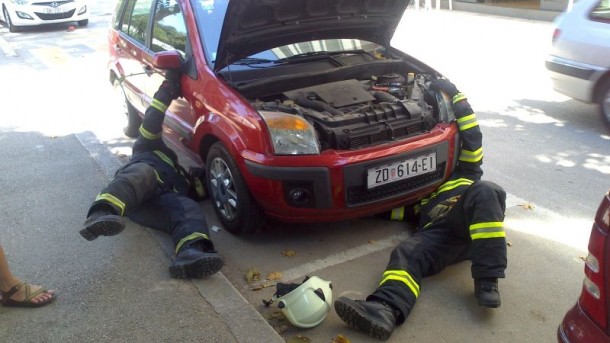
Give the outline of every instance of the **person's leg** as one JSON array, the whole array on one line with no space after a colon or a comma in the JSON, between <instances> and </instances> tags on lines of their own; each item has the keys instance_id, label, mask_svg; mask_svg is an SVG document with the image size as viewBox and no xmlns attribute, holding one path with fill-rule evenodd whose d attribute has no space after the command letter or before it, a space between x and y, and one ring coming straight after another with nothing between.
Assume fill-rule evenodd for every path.
<instances>
[{"instance_id":1,"label":"person's leg","mask_svg":"<svg viewBox=\"0 0 610 343\"><path fill-rule=\"evenodd\" d=\"M498 287L498 278L504 278L507 265L507 251L505 233L503 226L506 194L502 188L494 183L487 181L479 181L471 185L456 205L462 211L456 211L461 219L465 228L462 234L471 239L470 257L472 262L471 272L475 283L475 294L481 306L492 307L499 307L501 303Z\"/></svg>"},{"instance_id":2,"label":"person's leg","mask_svg":"<svg viewBox=\"0 0 610 343\"><path fill-rule=\"evenodd\" d=\"M17 306L36 307L44 305L52 301L55 297L54 291L50 290L44 290L41 286L22 283L22 281L17 278L12 274L5 256L2 246L0 244L0 291L2 294L2 303L6 306Z\"/></svg>"},{"instance_id":3,"label":"person's leg","mask_svg":"<svg viewBox=\"0 0 610 343\"><path fill-rule=\"evenodd\" d=\"M335 302L335 309L340 318L353 328L365 332L371 337L383 340L389 338L395 325L404 323L419 296L421 281L424 277L438 273L448 265L461 260L468 247L468 241L459 239L453 235L450 230L440 226L435 226L418 232L400 244L393 250L379 286L365 301L356 301L343 297L338 298Z\"/></svg>"},{"instance_id":4,"label":"person's leg","mask_svg":"<svg viewBox=\"0 0 610 343\"><path fill-rule=\"evenodd\" d=\"M214 246L209 236L209 232L206 220L200 205L192 199L174 192L166 192L144 204L136 210L128 214L129 218L135 222L167 233L171 235L175 246L175 256L170 269L170 274L176 278L201 278L218 272L224 264L219 254L215 251Z\"/></svg>"},{"instance_id":5,"label":"person's leg","mask_svg":"<svg viewBox=\"0 0 610 343\"><path fill-rule=\"evenodd\" d=\"M123 218L127 213L152 197L159 191L156 172L152 167L144 163L134 163L126 165L118 170L113 179L99 194L89 209L85 223L80 233L86 240L95 240L99 235L110 236L115 235L121 232L125 228L125 223Z\"/></svg>"}]
</instances>

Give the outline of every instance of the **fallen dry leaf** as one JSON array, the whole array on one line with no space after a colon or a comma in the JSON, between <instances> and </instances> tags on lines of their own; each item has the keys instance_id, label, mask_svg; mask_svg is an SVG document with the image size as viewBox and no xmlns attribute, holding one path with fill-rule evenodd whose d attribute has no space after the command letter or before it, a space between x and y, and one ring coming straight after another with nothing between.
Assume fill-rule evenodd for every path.
<instances>
[{"instance_id":1,"label":"fallen dry leaf","mask_svg":"<svg viewBox=\"0 0 610 343\"><path fill-rule=\"evenodd\" d=\"M288 340L287 343L308 343L312 341L308 338L308 337L300 335L298 335Z\"/></svg>"},{"instance_id":2,"label":"fallen dry leaf","mask_svg":"<svg viewBox=\"0 0 610 343\"><path fill-rule=\"evenodd\" d=\"M529 210L533 210L534 208L533 204L532 204L529 202L526 203L517 205L523 208L524 209Z\"/></svg>"},{"instance_id":3,"label":"fallen dry leaf","mask_svg":"<svg viewBox=\"0 0 610 343\"><path fill-rule=\"evenodd\" d=\"M344 336L340 334L336 336L331 343L351 343L349 339Z\"/></svg>"},{"instance_id":4,"label":"fallen dry leaf","mask_svg":"<svg viewBox=\"0 0 610 343\"><path fill-rule=\"evenodd\" d=\"M277 272L270 272L267 276L267 280L277 280L281 279L283 275L281 274L283 273L279 272L275 271Z\"/></svg>"},{"instance_id":5,"label":"fallen dry leaf","mask_svg":"<svg viewBox=\"0 0 610 343\"><path fill-rule=\"evenodd\" d=\"M586 257L584 256L580 256L579 258L584 261L586 262Z\"/></svg>"},{"instance_id":6,"label":"fallen dry leaf","mask_svg":"<svg viewBox=\"0 0 610 343\"><path fill-rule=\"evenodd\" d=\"M368 242L369 244L373 244L376 243L376 240L369 240Z\"/></svg>"},{"instance_id":7,"label":"fallen dry leaf","mask_svg":"<svg viewBox=\"0 0 610 343\"><path fill-rule=\"evenodd\" d=\"M507 246L510 246L508 247L512 246L512 243L511 242L507 242Z\"/></svg>"},{"instance_id":8,"label":"fallen dry leaf","mask_svg":"<svg viewBox=\"0 0 610 343\"><path fill-rule=\"evenodd\" d=\"M260 272L255 268L250 268L252 269L248 270L245 276L246 281L249 283L255 282L260 280Z\"/></svg>"},{"instance_id":9,"label":"fallen dry leaf","mask_svg":"<svg viewBox=\"0 0 610 343\"><path fill-rule=\"evenodd\" d=\"M282 253L283 256L289 257L293 257L297 254L294 251L290 250L284 250Z\"/></svg>"}]
</instances>

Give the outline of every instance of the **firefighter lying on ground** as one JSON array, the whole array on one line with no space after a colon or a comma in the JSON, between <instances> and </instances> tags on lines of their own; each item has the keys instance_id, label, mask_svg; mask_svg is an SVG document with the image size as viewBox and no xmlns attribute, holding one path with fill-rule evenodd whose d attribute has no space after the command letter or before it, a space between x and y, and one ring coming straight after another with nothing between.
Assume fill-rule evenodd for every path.
<instances>
[{"instance_id":1,"label":"firefighter lying on ground","mask_svg":"<svg viewBox=\"0 0 610 343\"><path fill-rule=\"evenodd\" d=\"M125 224L123 217L127 217L144 226L163 231L171 235L175 246L175 255L169 268L171 276L175 278L199 278L211 275L219 271L224 264L223 259L215 250L211 240L205 216L200 206L193 198L199 200L205 196L201 177L196 169L187 172L178 162L177 155L162 140L162 126L166 110L172 101L180 95L180 72L171 70L166 72L166 78L154 96L152 103L146 111L137 139L134 144L130 161L119 169L111 181L96 198L89 210L83 227L80 231L81 236L90 241L100 236L110 236L118 234L123 231Z\"/></svg>"},{"instance_id":2,"label":"firefighter lying on ground","mask_svg":"<svg viewBox=\"0 0 610 343\"><path fill-rule=\"evenodd\" d=\"M436 80L430 86L431 91L443 91L453 99L453 107L460 133L461 148L458 163L449 180L444 183L434 192L422 200L413 208L412 215L419 215L418 230L393 250L378 288L364 300L354 300L344 297L338 298L334 304L335 310L340 318L353 328L364 332L374 338L385 340L389 338L395 326L404 323L420 294L420 286L423 278L438 273L448 265L467 259L472 260L471 273L474 280L474 292L480 306L495 308L501 304L498 288L498 278L504 278L507 264L505 233L503 227L506 193L500 186L488 181L482 181L482 136L475 115L465 97L448 80ZM393 219L403 219L403 208L392 211Z\"/></svg>"}]
</instances>

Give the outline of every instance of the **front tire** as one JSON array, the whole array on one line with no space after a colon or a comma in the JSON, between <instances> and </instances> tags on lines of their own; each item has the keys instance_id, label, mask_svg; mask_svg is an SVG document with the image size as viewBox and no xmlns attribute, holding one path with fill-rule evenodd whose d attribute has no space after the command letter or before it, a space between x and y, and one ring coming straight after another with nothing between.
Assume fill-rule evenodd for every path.
<instances>
[{"instance_id":1,"label":"front tire","mask_svg":"<svg viewBox=\"0 0 610 343\"><path fill-rule=\"evenodd\" d=\"M126 125L123 130L124 134L128 137L132 138L136 138L139 133L139 128L141 124L142 120L137 111L129 102L126 97L119 79L114 79L113 86L116 100L119 107L126 119Z\"/></svg>"},{"instance_id":2,"label":"front tire","mask_svg":"<svg viewBox=\"0 0 610 343\"><path fill-rule=\"evenodd\" d=\"M236 235L253 233L262 227L265 222L265 216L262 210L251 196L246 184L234 160L228 151L221 142L214 143L208 153L206 160L206 166L207 184L211 200L214 206L214 210L226 230Z\"/></svg>"},{"instance_id":3,"label":"front tire","mask_svg":"<svg viewBox=\"0 0 610 343\"><path fill-rule=\"evenodd\" d=\"M13 24L8 11L5 6L4 8L3 6L3 13L5 22L10 32L14 33L19 31L19 28Z\"/></svg>"},{"instance_id":4,"label":"front tire","mask_svg":"<svg viewBox=\"0 0 610 343\"><path fill-rule=\"evenodd\" d=\"M610 130L610 77L603 82L600 88L599 96L598 109L601 118L608 129Z\"/></svg>"}]
</instances>

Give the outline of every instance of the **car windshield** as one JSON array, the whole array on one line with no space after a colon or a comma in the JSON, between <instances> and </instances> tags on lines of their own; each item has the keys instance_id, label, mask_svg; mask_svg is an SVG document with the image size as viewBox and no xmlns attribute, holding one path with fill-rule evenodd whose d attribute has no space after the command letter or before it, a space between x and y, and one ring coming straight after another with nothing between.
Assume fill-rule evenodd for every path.
<instances>
[{"instance_id":1,"label":"car windshield","mask_svg":"<svg viewBox=\"0 0 610 343\"><path fill-rule=\"evenodd\" d=\"M356 39L328 39L304 42L281 46L254 54L236 62L237 68L263 68L276 63L280 60L285 61L292 59L323 57L340 53L368 53L373 54L380 46L373 43ZM208 63L213 64L216 58L218 45L224 19L229 0L192 0L193 7L198 24L198 28L202 39Z\"/></svg>"}]
</instances>

